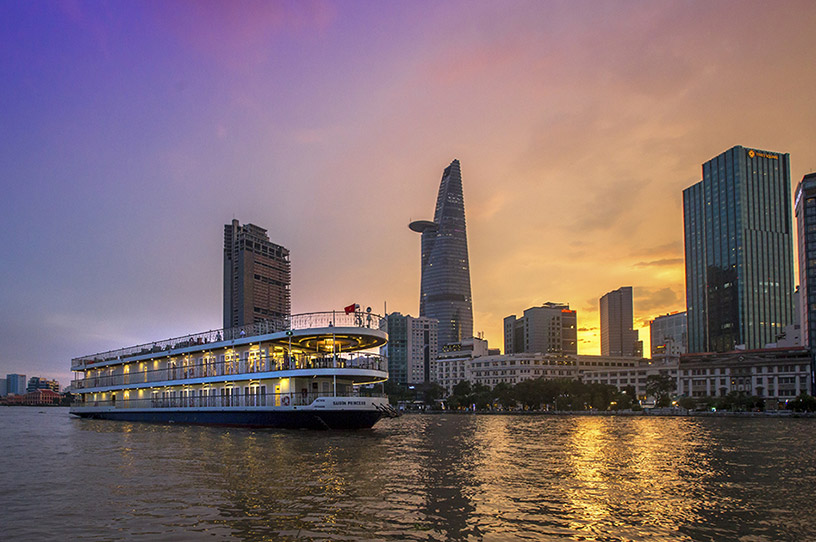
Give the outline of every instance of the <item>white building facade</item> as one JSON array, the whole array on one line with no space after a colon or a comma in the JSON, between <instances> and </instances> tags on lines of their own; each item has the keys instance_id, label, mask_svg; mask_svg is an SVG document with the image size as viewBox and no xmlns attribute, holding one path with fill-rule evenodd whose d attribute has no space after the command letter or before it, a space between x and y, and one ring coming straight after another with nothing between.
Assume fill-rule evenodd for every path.
<instances>
[{"instance_id":1,"label":"white building facade","mask_svg":"<svg viewBox=\"0 0 816 542\"><path fill-rule=\"evenodd\" d=\"M632 358L612 358L621 360L627 359L632 363L613 366L585 367L582 374L582 380L586 383L597 383L615 386L618 390L623 391L629 388L634 390L636 398L643 400L647 398L646 386L649 376L656 375L668 375L675 383L676 390L679 382L679 357L666 357L659 359L644 359L632 360Z\"/></svg>"},{"instance_id":2,"label":"white building facade","mask_svg":"<svg viewBox=\"0 0 816 542\"><path fill-rule=\"evenodd\" d=\"M682 356L680 362L680 376L678 386L678 394L696 398L725 396L732 392L763 398L767 400L783 402L790 400L802 393L814 394L811 388L811 361L809 351L803 347L790 347L753 350L741 350L722 353L698 353Z\"/></svg>"},{"instance_id":3,"label":"white building facade","mask_svg":"<svg viewBox=\"0 0 816 542\"><path fill-rule=\"evenodd\" d=\"M451 393L455 385L465 380L472 382L471 371L472 360L486 356L488 352L488 344L486 340L473 337L458 343L447 344L443 346L437 357L431 364L431 380L437 383Z\"/></svg>"}]
</instances>

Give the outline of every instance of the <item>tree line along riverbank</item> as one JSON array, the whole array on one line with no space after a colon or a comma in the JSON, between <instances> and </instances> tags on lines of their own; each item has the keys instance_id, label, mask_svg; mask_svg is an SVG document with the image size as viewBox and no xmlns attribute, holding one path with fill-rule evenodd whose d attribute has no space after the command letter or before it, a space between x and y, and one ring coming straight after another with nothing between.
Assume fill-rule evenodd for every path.
<instances>
[{"instance_id":1,"label":"tree line along riverbank","mask_svg":"<svg viewBox=\"0 0 816 542\"><path fill-rule=\"evenodd\" d=\"M646 397L638 397L632 385L621 389L608 384L588 383L571 379L537 379L525 380L514 385L499 383L493 388L480 384L473 385L468 381L462 381L455 385L450 393L436 383L428 383L408 388L386 383L385 390L392 404L404 410L425 410L499 412L528 412L545 413L558 412L581 413L585 412L630 413L634 415L664 414L669 415L709 414L726 412L735 413L803 413L816 412L816 398L804 393L787 401L778 401L737 392L717 397L691 397L674 395L675 383L668 375L650 375L646 381Z\"/></svg>"}]
</instances>

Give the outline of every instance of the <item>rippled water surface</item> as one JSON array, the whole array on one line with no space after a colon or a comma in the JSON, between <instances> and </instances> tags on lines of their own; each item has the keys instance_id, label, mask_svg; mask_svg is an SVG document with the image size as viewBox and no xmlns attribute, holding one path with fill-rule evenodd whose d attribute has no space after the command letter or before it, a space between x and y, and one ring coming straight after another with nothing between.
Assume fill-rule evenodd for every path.
<instances>
[{"instance_id":1,"label":"rippled water surface","mask_svg":"<svg viewBox=\"0 0 816 542\"><path fill-rule=\"evenodd\" d=\"M379 422L373 430L353 432L255 430L83 420L70 417L66 409L0 408L0 502L2 539L131 540L600 540L740 540L746 542L815 539L816 419L664 418L443 415L411 415Z\"/></svg>"}]
</instances>

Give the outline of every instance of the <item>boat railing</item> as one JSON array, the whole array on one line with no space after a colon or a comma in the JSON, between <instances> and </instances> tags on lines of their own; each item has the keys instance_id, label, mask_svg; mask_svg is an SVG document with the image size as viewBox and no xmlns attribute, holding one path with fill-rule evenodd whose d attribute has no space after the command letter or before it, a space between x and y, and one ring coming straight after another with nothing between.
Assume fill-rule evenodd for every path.
<instances>
[{"instance_id":1,"label":"boat railing","mask_svg":"<svg viewBox=\"0 0 816 542\"><path fill-rule=\"evenodd\" d=\"M74 409L91 408L139 409L156 408L227 408L285 406L308 406L320 397L343 398L376 397L387 397L383 393L366 388L354 388L345 392L316 392L260 393L258 387L242 392L237 388L232 388L237 392L214 395L205 394L203 390L198 390L201 394L195 394L192 389L187 393L181 392L177 394L154 394L150 397L130 399L113 399L94 401L87 397L75 399L70 406Z\"/></svg>"},{"instance_id":2,"label":"boat railing","mask_svg":"<svg viewBox=\"0 0 816 542\"><path fill-rule=\"evenodd\" d=\"M125 386L170 381L180 381L199 378L226 376L246 376L258 373L273 373L301 369L360 369L387 372L387 362L385 356L369 353L359 354L340 354L321 357L298 356L270 357L259 357L255 359L240 359L219 361L215 360L192 364L179 363L175 366L153 369L146 368L118 374L102 374L74 380L71 384L74 391L100 387Z\"/></svg>"},{"instance_id":3,"label":"boat railing","mask_svg":"<svg viewBox=\"0 0 816 542\"><path fill-rule=\"evenodd\" d=\"M382 317L369 312L357 311L346 313L342 311L331 311L297 314L289 317L268 319L243 326L211 330L187 335L80 357L72 359L72 369L80 368L91 364L121 359L141 355L157 354L173 350L228 340L234 340L290 330L298 330L325 327L355 327L380 329Z\"/></svg>"}]
</instances>

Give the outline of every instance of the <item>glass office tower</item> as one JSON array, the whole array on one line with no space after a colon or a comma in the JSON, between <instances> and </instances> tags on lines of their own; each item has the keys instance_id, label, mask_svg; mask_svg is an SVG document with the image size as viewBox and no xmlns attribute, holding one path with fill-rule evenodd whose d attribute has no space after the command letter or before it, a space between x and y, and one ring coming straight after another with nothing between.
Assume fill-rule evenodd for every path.
<instances>
[{"instance_id":1,"label":"glass office tower","mask_svg":"<svg viewBox=\"0 0 816 542\"><path fill-rule=\"evenodd\" d=\"M439 190L433 222L425 220L412 222L409 228L422 234L420 315L438 320L438 343L440 351L443 345L461 341L473 337L473 317L465 216L461 171L459 161L455 160L444 170Z\"/></svg>"},{"instance_id":2,"label":"glass office tower","mask_svg":"<svg viewBox=\"0 0 816 542\"><path fill-rule=\"evenodd\" d=\"M740 345L752 350L773 343L793 319L793 276L789 155L736 146L703 164L703 180L683 191L685 243L686 288L689 352L729 351Z\"/></svg>"},{"instance_id":3,"label":"glass office tower","mask_svg":"<svg viewBox=\"0 0 816 542\"><path fill-rule=\"evenodd\" d=\"M810 350L811 360L811 390L816 390L816 173L811 173L803 177L796 190L795 209L797 219L798 241L800 298L799 306L802 335L802 344Z\"/></svg>"}]
</instances>

